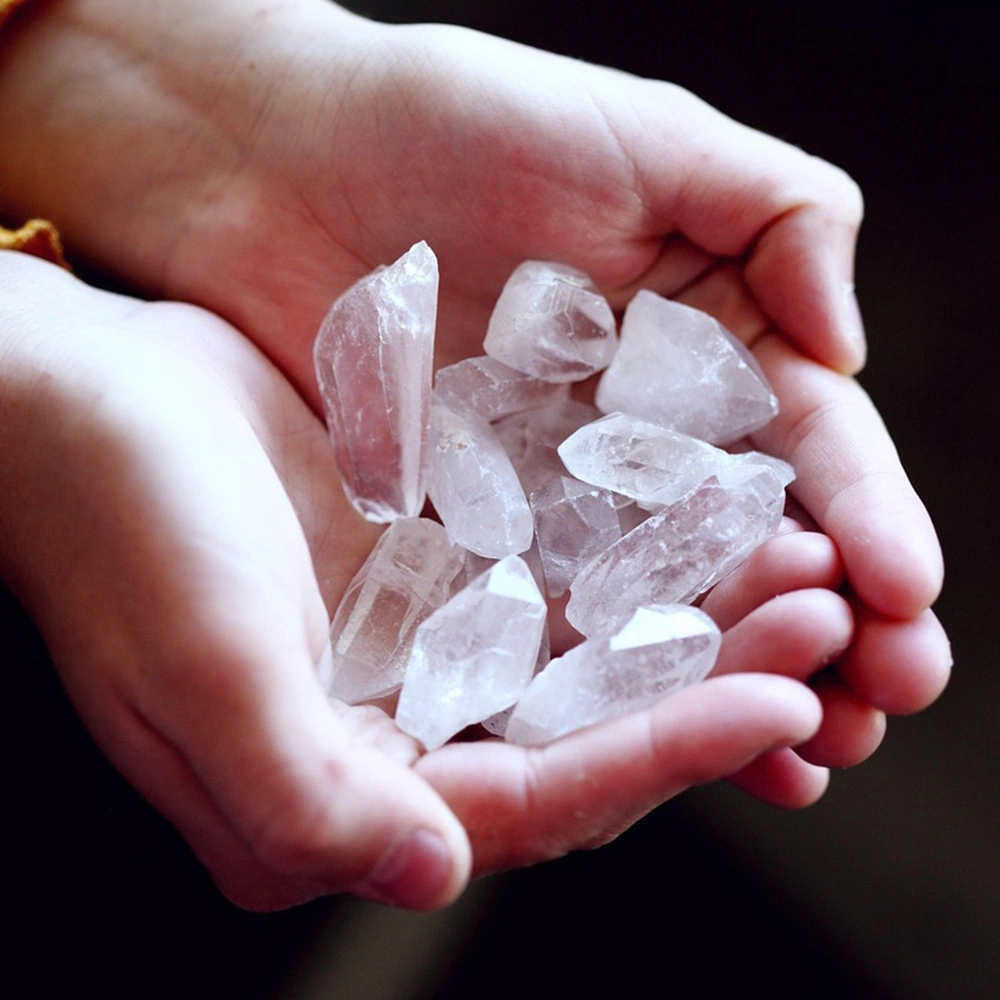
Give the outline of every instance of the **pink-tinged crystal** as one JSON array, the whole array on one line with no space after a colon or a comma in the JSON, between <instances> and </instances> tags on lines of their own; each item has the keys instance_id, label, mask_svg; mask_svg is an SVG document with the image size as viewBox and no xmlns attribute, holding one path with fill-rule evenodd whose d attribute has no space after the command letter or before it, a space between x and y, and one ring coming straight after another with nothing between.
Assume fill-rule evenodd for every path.
<instances>
[{"instance_id":1,"label":"pink-tinged crystal","mask_svg":"<svg viewBox=\"0 0 1000 1000\"><path fill-rule=\"evenodd\" d=\"M441 524L424 518L404 518L392 522L348 587L335 614L330 629L330 655L325 683L329 696L353 705L390 694L401 686L416 628L475 575L476 566L470 567L469 554L450 540Z\"/></svg>"},{"instance_id":2,"label":"pink-tinged crystal","mask_svg":"<svg viewBox=\"0 0 1000 1000\"><path fill-rule=\"evenodd\" d=\"M501 293L490 320L484 344L485 353L514 368L550 382L578 382L606 367L614 354L617 342L614 317L609 305L584 272L566 265L527 260L516 268Z\"/></svg>"},{"instance_id":3,"label":"pink-tinged crystal","mask_svg":"<svg viewBox=\"0 0 1000 1000\"><path fill-rule=\"evenodd\" d=\"M435 374L434 391L454 408L461 406L470 408L483 419L491 422L515 413L544 406L568 396L569 386L544 381L516 370L488 355L464 360L440 370Z\"/></svg>"},{"instance_id":4,"label":"pink-tinged crystal","mask_svg":"<svg viewBox=\"0 0 1000 1000\"><path fill-rule=\"evenodd\" d=\"M711 619L701 611L690 606L651 606L637 608L619 628L605 629L553 661L537 675L517 703L507 725L506 740L524 745L541 745L577 729L647 707L686 686L702 680L713 668L721 645L720 631Z\"/></svg>"},{"instance_id":5,"label":"pink-tinged crystal","mask_svg":"<svg viewBox=\"0 0 1000 1000\"><path fill-rule=\"evenodd\" d=\"M515 470L490 425L469 410L454 409L435 394L432 407L429 459L428 493L438 514L452 539L465 548L481 556L495 559L525 551L532 543L533 527L530 509Z\"/></svg>"},{"instance_id":6,"label":"pink-tinged crystal","mask_svg":"<svg viewBox=\"0 0 1000 1000\"><path fill-rule=\"evenodd\" d=\"M716 444L730 444L769 422L777 414L777 399L752 354L737 339L709 315L643 289L630 302L623 319L619 349L600 382L596 396L597 407L606 413L622 411Z\"/></svg>"},{"instance_id":7,"label":"pink-tinged crystal","mask_svg":"<svg viewBox=\"0 0 1000 1000\"><path fill-rule=\"evenodd\" d=\"M427 244L420 241L390 267L381 267L355 284L335 301L319 329L314 350L316 373L325 408L330 435L346 493L353 505L369 520L383 522L420 514L425 498L426 445L438 285L437 260Z\"/></svg>"},{"instance_id":8,"label":"pink-tinged crystal","mask_svg":"<svg viewBox=\"0 0 1000 1000\"><path fill-rule=\"evenodd\" d=\"M648 519L588 564L573 581L565 616L578 631L588 636L624 621L636 607L653 604L689 603L737 567L754 549L778 531L784 506L784 489L772 470L761 467L750 480L730 487L720 486L713 478L676 503Z\"/></svg>"},{"instance_id":9,"label":"pink-tinged crystal","mask_svg":"<svg viewBox=\"0 0 1000 1000\"><path fill-rule=\"evenodd\" d=\"M396 714L397 726L421 741L428 751L441 745L465 727L483 720L515 703L533 676L546 617L546 604L523 559L510 555L489 569L427 619L417 630Z\"/></svg>"}]
</instances>

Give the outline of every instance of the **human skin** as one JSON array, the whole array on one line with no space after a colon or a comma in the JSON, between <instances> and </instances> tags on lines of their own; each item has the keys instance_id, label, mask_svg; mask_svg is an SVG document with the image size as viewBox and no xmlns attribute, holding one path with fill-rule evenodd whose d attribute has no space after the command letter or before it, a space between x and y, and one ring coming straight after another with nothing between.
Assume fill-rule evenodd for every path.
<instances>
[{"instance_id":1,"label":"human skin","mask_svg":"<svg viewBox=\"0 0 1000 1000\"><path fill-rule=\"evenodd\" d=\"M288 821L269 837L260 834L265 787L253 783L230 804L241 754L220 737L224 753L197 727L174 744L198 781L163 781L161 766L139 774L117 742L122 718L104 710L72 636L86 621L51 603L60 560L6 559L12 579L40 620L67 686L112 759L177 823L228 895L246 905L267 908L342 889L376 895L368 875L396 836L415 829L433 830L445 845L437 883L425 876L434 859L417 857L410 887L381 894L403 905L437 906L458 892L467 874L537 860L607 839L649 808L692 782L730 774L755 795L784 806L804 805L823 792L826 766L856 763L877 745L886 712L911 712L929 705L948 679L948 644L930 609L941 583L941 559L934 532L873 407L850 376L863 362L863 335L850 287L861 197L841 171L725 118L679 88L565 60L455 28L377 26L317 0L161 4L112 0L58 0L24 16L5 40L0 77L0 131L9 138L0 172L4 211L53 218L78 256L153 297L183 299L218 314L217 340L241 330L280 371L311 420L320 411L310 355L313 334L330 300L357 278L424 237L439 256L442 276L438 363L477 353L489 309L507 274L524 258L563 260L589 272L618 309L642 286L710 310L752 347L782 401L782 413L753 443L794 463L800 476L792 491L820 532L796 532L774 542L706 602L734 612L720 673L767 671L788 677L724 676L634 719L580 735L545 751L547 765L505 746L449 747L423 757L404 750L405 773L421 782L409 812L347 832ZM330 607L362 555L355 544L369 533L328 484L319 491L332 504L321 557L300 500L317 487L278 476L317 566L311 591L300 546L295 594L310 593L309 627L297 637L296 712L330 723L305 675L317 653L321 604ZM371 818L385 798L370 782L325 785L302 761L286 769L277 727L257 724L253 752L263 773L308 775L276 786L306 814L319 798ZM243 675L273 674L234 632L218 627L210 659L219 697ZM202 327L206 313L160 304L151 310L163 338L171 320ZM105 669L131 676L142 657L93 653ZM812 614L779 614L770 598L787 591L785 600L815 601ZM230 866L217 826L245 846ZM853 613L831 590L846 576ZM139 434L130 459L148 464ZM839 656L809 691L801 684ZM681 748L682 763L668 764L662 751ZM167 697L180 718L195 706ZM227 350L214 367L240 366Z\"/></svg>"}]
</instances>

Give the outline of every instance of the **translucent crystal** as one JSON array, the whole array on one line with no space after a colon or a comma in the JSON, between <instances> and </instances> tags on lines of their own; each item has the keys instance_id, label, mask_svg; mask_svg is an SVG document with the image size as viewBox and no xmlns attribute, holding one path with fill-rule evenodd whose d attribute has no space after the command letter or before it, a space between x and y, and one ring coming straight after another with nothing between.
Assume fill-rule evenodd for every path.
<instances>
[{"instance_id":1,"label":"translucent crystal","mask_svg":"<svg viewBox=\"0 0 1000 1000\"><path fill-rule=\"evenodd\" d=\"M777 413L777 400L752 354L710 315L644 290L636 294L624 313L619 349L597 388L596 404L604 413L623 411L716 444L731 443L768 423Z\"/></svg>"},{"instance_id":2,"label":"translucent crystal","mask_svg":"<svg viewBox=\"0 0 1000 1000\"><path fill-rule=\"evenodd\" d=\"M449 539L442 525L424 518L399 519L390 525L348 587L335 614L330 629L331 653L326 686L329 695L352 705L389 694L401 687L416 628L466 583L471 575L466 553Z\"/></svg>"},{"instance_id":3,"label":"translucent crystal","mask_svg":"<svg viewBox=\"0 0 1000 1000\"><path fill-rule=\"evenodd\" d=\"M734 569L761 543L778 531L784 505L784 490L772 470L761 467L752 478L741 484L725 487L711 479L682 499L644 522L589 563L571 584L571 594L565 616L576 629L588 636L624 621L635 608L646 605L690 602Z\"/></svg>"},{"instance_id":4,"label":"translucent crystal","mask_svg":"<svg viewBox=\"0 0 1000 1000\"><path fill-rule=\"evenodd\" d=\"M615 413L579 428L558 449L559 456L571 474L579 479L633 498L645 507L656 508L674 503L713 475L722 481L725 475L737 475L737 482L756 472L742 471L767 465L778 471L791 470L787 463L756 452L732 455L703 441L627 414Z\"/></svg>"},{"instance_id":5,"label":"translucent crystal","mask_svg":"<svg viewBox=\"0 0 1000 1000\"><path fill-rule=\"evenodd\" d=\"M580 569L608 547L620 539L622 534L615 496L607 490L581 482L576 479L560 476L550 480L534 492L529 499L535 522L535 528L548 595L555 597L564 593Z\"/></svg>"},{"instance_id":6,"label":"translucent crystal","mask_svg":"<svg viewBox=\"0 0 1000 1000\"><path fill-rule=\"evenodd\" d=\"M495 558L522 552L531 545L533 530L531 513L522 487L507 455L489 424L468 410L454 409L435 394L432 407L428 493L451 538L478 555Z\"/></svg>"},{"instance_id":7,"label":"translucent crystal","mask_svg":"<svg viewBox=\"0 0 1000 1000\"><path fill-rule=\"evenodd\" d=\"M720 649L721 635L713 621L701 611L692 607L655 605L636 609L621 627L604 630L552 661L533 681L517 703L507 725L506 740L524 745L541 745L576 729L650 706L663 697L702 679L711 671Z\"/></svg>"},{"instance_id":8,"label":"translucent crystal","mask_svg":"<svg viewBox=\"0 0 1000 1000\"><path fill-rule=\"evenodd\" d=\"M511 555L497 563L427 619L417 630L396 714L396 723L406 732L418 738L428 750L438 747L459 731L512 705L528 685L534 671L546 616L546 605L523 559Z\"/></svg>"},{"instance_id":9,"label":"translucent crystal","mask_svg":"<svg viewBox=\"0 0 1000 1000\"><path fill-rule=\"evenodd\" d=\"M314 348L316 372L325 407L329 431L346 493L353 505L369 520L383 522L420 514L425 498L426 442L438 284L437 260L428 246L421 241L390 267L383 267L357 282L335 301L320 328Z\"/></svg>"},{"instance_id":10,"label":"translucent crystal","mask_svg":"<svg viewBox=\"0 0 1000 1000\"><path fill-rule=\"evenodd\" d=\"M490 320L484 344L486 353L512 367L550 382L572 382L581 380L607 366L613 356L616 345L615 321L610 307L584 272L566 265L527 260L516 268L501 293Z\"/></svg>"},{"instance_id":11,"label":"translucent crystal","mask_svg":"<svg viewBox=\"0 0 1000 1000\"><path fill-rule=\"evenodd\" d=\"M468 406L484 420L493 421L517 412L544 406L568 395L568 386L544 381L516 370L489 356L467 359L439 370L434 377L435 392L453 408Z\"/></svg>"},{"instance_id":12,"label":"translucent crystal","mask_svg":"<svg viewBox=\"0 0 1000 1000\"><path fill-rule=\"evenodd\" d=\"M553 477L568 474L557 452L558 446L578 428L600 417L600 412L593 406L571 399L564 399L542 408L516 414L503 419L494 425L494 431L511 461L527 496Z\"/></svg>"}]
</instances>

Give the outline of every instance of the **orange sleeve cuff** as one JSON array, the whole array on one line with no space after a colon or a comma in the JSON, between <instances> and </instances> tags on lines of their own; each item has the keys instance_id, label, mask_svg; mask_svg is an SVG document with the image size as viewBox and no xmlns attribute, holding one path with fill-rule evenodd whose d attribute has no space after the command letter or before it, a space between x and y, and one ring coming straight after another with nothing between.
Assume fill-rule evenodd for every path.
<instances>
[{"instance_id":1,"label":"orange sleeve cuff","mask_svg":"<svg viewBox=\"0 0 1000 1000\"><path fill-rule=\"evenodd\" d=\"M35 219L28 222L16 230L9 230L0 225L0 249L17 250L37 256L68 268L58 231L53 224L45 220ZM30 0L0 0L0 29L11 14Z\"/></svg>"}]
</instances>

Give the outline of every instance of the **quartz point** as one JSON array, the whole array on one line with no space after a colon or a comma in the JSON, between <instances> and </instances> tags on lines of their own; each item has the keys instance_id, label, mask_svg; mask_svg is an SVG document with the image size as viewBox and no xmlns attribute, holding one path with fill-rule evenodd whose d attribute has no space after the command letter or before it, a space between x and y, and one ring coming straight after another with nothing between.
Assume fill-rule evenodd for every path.
<instances>
[{"instance_id":1,"label":"quartz point","mask_svg":"<svg viewBox=\"0 0 1000 1000\"><path fill-rule=\"evenodd\" d=\"M498 558L522 552L531 546L533 534L532 516L524 491L508 456L490 425L469 410L454 408L435 394L432 404L428 493L438 514L452 539L479 556Z\"/></svg>"},{"instance_id":2,"label":"quartz point","mask_svg":"<svg viewBox=\"0 0 1000 1000\"><path fill-rule=\"evenodd\" d=\"M464 360L439 370L435 376L434 384L435 392L453 408L464 406L470 408L482 418L491 422L514 413L544 406L568 395L568 386L544 381L510 367L492 357L483 356Z\"/></svg>"},{"instance_id":3,"label":"quartz point","mask_svg":"<svg viewBox=\"0 0 1000 1000\"><path fill-rule=\"evenodd\" d=\"M524 745L542 745L574 730L653 705L664 697L704 678L714 666L721 644L720 630L705 613L693 607L652 605L637 608L620 627L603 630L554 660L534 679L516 705L507 725L506 740Z\"/></svg>"},{"instance_id":4,"label":"quartz point","mask_svg":"<svg viewBox=\"0 0 1000 1000\"><path fill-rule=\"evenodd\" d=\"M551 382L572 382L584 379L607 366L615 352L617 341L614 316L606 300L598 292L586 273L570 266L539 261L526 261L517 267L503 288L490 319L484 345L487 354L518 370Z\"/></svg>"},{"instance_id":5,"label":"quartz point","mask_svg":"<svg viewBox=\"0 0 1000 1000\"><path fill-rule=\"evenodd\" d=\"M582 567L621 538L622 532L615 496L609 491L565 476L559 476L550 480L531 494L529 501L534 517L536 534L548 595L555 597L563 594Z\"/></svg>"},{"instance_id":6,"label":"quartz point","mask_svg":"<svg viewBox=\"0 0 1000 1000\"><path fill-rule=\"evenodd\" d=\"M559 447L558 452L567 469L580 480L600 486L638 501L645 508L656 509L675 502L714 475L721 481L728 475L737 475L737 482L754 472L737 474L737 470L756 469L763 465L773 468L783 479L783 486L790 482L783 474L792 468L778 459L755 452L733 455L706 442L636 417L621 413L613 413L578 429Z\"/></svg>"},{"instance_id":7,"label":"quartz point","mask_svg":"<svg viewBox=\"0 0 1000 1000\"><path fill-rule=\"evenodd\" d=\"M751 352L710 315L663 297L644 289L631 300L622 322L621 341L612 363L602 377L595 396L598 408L606 413L622 411L716 444L730 444L768 423L777 413L778 401Z\"/></svg>"},{"instance_id":8,"label":"quartz point","mask_svg":"<svg viewBox=\"0 0 1000 1000\"><path fill-rule=\"evenodd\" d=\"M689 603L737 567L752 551L779 530L784 504L784 491L778 478L768 467L758 467L752 477L737 485L723 487L712 477L688 495L645 521L589 563L573 581L565 617L585 637L624 621L636 607L653 604Z\"/></svg>"},{"instance_id":9,"label":"quartz point","mask_svg":"<svg viewBox=\"0 0 1000 1000\"><path fill-rule=\"evenodd\" d=\"M416 629L426 618L465 585L478 568L468 560L468 554L449 539L443 526L426 518L398 519L388 527L347 589L330 627L330 661L326 669L328 695L352 705L391 694L401 686Z\"/></svg>"},{"instance_id":10,"label":"quartz point","mask_svg":"<svg viewBox=\"0 0 1000 1000\"><path fill-rule=\"evenodd\" d=\"M346 494L353 505L369 520L382 523L420 513L425 499L426 445L438 286L437 260L427 244L420 241L390 267L381 267L356 283L333 303L319 330L314 347L314 360L331 438Z\"/></svg>"},{"instance_id":11,"label":"quartz point","mask_svg":"<svg viewBox=\"0 0 1000 1000\"><path fill-rule=\"evenodd\" d=\"M428 750L437 748L468 725L477 723L515 703L533 677L546 618L546 605L526 563L518 556L508 556L493 566L424 621L417 629L396 713L396 722L402 730L419 739Z\"/></svg>"}]
</instances>

